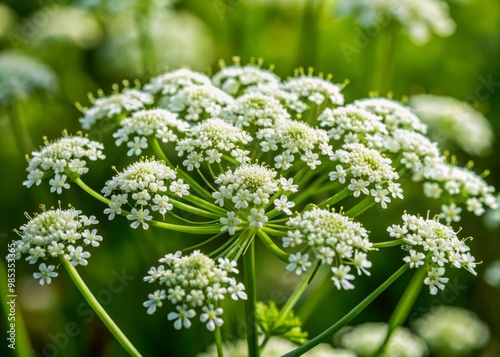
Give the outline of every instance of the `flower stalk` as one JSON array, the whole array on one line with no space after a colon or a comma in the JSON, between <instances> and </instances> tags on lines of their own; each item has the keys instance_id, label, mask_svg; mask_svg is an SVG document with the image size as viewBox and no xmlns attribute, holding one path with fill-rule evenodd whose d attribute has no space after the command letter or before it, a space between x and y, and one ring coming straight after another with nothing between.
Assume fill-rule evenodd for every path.
<instances>
[{"instance_id":1,"label":"flower stalk","mask_svg":"<svg viewBox=\"0 0 500 357\"><path fill-rule=\"evenodd\" d=\"M122 346L131 356L140 357L141 355L104 309L92 293L83 280L75 268L64 256L59 259L75 284L91 307L96 313L108 329Z\"/></svg>"}]
</instances>

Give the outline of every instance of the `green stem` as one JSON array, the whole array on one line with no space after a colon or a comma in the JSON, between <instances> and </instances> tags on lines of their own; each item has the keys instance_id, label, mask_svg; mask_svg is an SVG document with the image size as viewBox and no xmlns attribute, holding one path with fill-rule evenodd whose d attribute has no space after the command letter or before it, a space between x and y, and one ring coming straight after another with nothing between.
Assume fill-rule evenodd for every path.
<instances>
[{"instance_id":1,"label":"green stem","mask_svg":"<svg viewBox=\"0 0 500 357\"><path fill-rule=\"evenodd\" d=\"M331 337L335 333L351 321L355 317L384 291L400 276L410 267L406 264L401 267L383 283L341 319L321 333L312 339L296 349L282 356L285 357L296 357L300 356L322 342Z\"/></svg>"},{"instance_id":2,"label":"green stem","mask_svg":"<svg viewBox=\"0 0 500 357\"><path fill-rule=\"evenodd\" d=\"M332 290L334 286L331 280L330 270L328 270L320 284L318 284L318 288L314 292L308 299L306 304L302 304L296 314L301 318L301 322L305 323L319 304L329 295Z\"/></svg>"},{"instance_id":3,"label":"green stem","mask_svg":"<svg viewBox=\"0 0 500 357\"><path fill-rule=\"evenodd\" d=\"M393 334L405 321L419 294L422 287L426 271L425 266L421 266L414 274L409 284L400 299L389 320L387 332L383 342L373 356L375 357L381 355L384 351L389 343L390 339Z\"/></svg>"},{"instance_id":4,"label":"green stem","mask_svg":"<svg viewBox=\"0 0 500 357\"><path fill-rule=\"evenodd\" d=\"M397 246L404 244L404 242L400 239L396 240L389 241L373 243L373 247L376 248L385 248Z\"/></svg>"},{"instance_id":5,"label":"green stem","mask_svg":"<svg viewBox=\"0 0 500 357\"><path fill-rule=\"evenodd\" d=\"M281 309L279 314L277 320L276 324L279 326L282 321L288 314L293 308L306 289L310 283L319 266L321 263L318 261L315 267L310 269L303 277L300 283L296 287L284 305Z\"/></svg>"},{"instance_id":6,"label":"green stem","mask_svg":"<svg viewBox=\"0 0 500 357\"><path fill-rule=\"evenodd\" d=\"M324 201L319 204L318 203L318 207L323 208L334 204L340 201L348 196L352 194L352 192L348 187L344 187L341 191L337 192L336 194Z\"/></svg>"},{"instance_id":7,"label":"green stem","mask_svg":"<svg viewBox=\"0 0 500 357\"><path fill-rule=\"evenodd\" d=\"M364 212L369 208L375 204L375 202L371 196L367 196L369 197L366 197L360 202L354 206L346 212L346 215L352 218L356 217Z\"/></svg>"},{"instance_id":8,"label":"green stem","mask_svg":"<svg viewBox=\"0 0 500 357\"><path fill-rule=\"evenodd\" d=\"M220 226L215 224L202 226L190 226L180 225L164 222L153 220L147 222L149 225L157 227L168 230L186 233L199 234L207 234L216 233L220 232ZM72 181L93 197L106 204L108 204L112 201L104 197L94 190L87 185L78 177ZM120 214L121 215L126 217L130 212L123 209Z\"/></svg>"},{"instance_id":9,"label":"green stem","mask_svg":"<svg viewBox=\"0 0 500 357\"><path fill-rule=\"evenodd\" d=\"M194 190L201 196L208 200L212 200L213 198L210 192L205 189L195 180L188 174L181 169L177 167L176 170L178 176L185 180L193 190ZM157 138L151 137L150 142L151 146L157 157L161 160L165 161L166 164L172 168L176 168L170 161L163 151Z\"/></svg>"},{"instance_id":10,"label":"green stem","mask_svg":"<svg viewBox=\"0 0 500 357\"><path fill-rule=\"evenodd\" d=\"M246 329L248 352L248 357L259 357L258 332L256 313L256 304L257 300L256 295L255 259L255 246L254 241L252 241L246 253L243 257L243 264L245 287L248 297L249 298L245 301Z\"/></svg>"},{"instance_id":11,"label":"green stem","mask_svg":"<svg viewBox=\"0 0 500 357\"><path fill-rule=\"evenodd\" d=\"M8 303L8 299L10 300L13 298L9 295L15 294L15 291L8 291L8 272L2 259L0 259L0 300L2 304L5 315L6 327L10 330L10 324L15 323L15 338L16 340L14 352L19 357L28 357L32 356L32 348L28 334L21 313L17 307L14 316L16 320L7 322L7 316L10 318L11 307ZM14 300L18 295L14 295ZM8 345L10 342L4 342ZM8 332L6 337L9 337Z\"/></svg>"},{"instance_id":12,"label":"green stem","mask_svg":"<svg viewBox=\"0 0 500 357\"><path fill-rule=\"evenodd\" d=\"M15 99L9 104L10 111L9 116L14 134L15 139L20 153L23 157L28 154L33 150L33 146L31 138L26 125L19 101L19 99Z\"/></svg>"},{"instance_id":13,"label":"green stem","mask_svg":"<svg viewBox=\"0 0 500 357\"><path fill-rule=\"evenodd\" d=\"M154 47L151 37L149 26L151 21L151 1L143 1L137 3L142 5L135 13L135 23L138 34L138 46L140 50L143 68L143 74L151 73L156 71L156 61Z\"/></svg>"},{"instance_id":14,"label":"green stem","mask_svg":"<svg viewBox=\"0 0 500 357\"><path fill-rule=\"evenodd\" d=\"M191 194L183 197L186 200L196 205L204 208L209 211L218 215L219 218L222 214L222 216L226 216L227 212L228 211L219 206L205 200L205 199L197 197L197 196Z\"/></svg>"},{"instance_id":15,"label":"green stem","mask_svg":"<svg viewBox=\"0 0 500 357\"><path fill-rule=\"evenodd\" d=\"M214 333L215 337L216 346L217 350L217 356L219 357L223 357L224 353L223 352L223 346L222 339L221 330L220 326L216 326Z\"/></svg>"},{"instance_id":16,"label":"green stem","mask_svg":"<svg viewBox=\"0 0 500 357\"><path fill-rule=\"evenodd\" d=\"M131 356L141 356L141 355L114 322L94 296L78 273L74 266L65 258L61 257L60 259L62 264L65 268L73 281L89 304L116 339Z\"/></svg>"},{"instance_id":17,"label":"green stem","mask_svg":"<svg viewBox=\"0 0 500 357\"><path fill-rule=\"evenodd\" d=\"M93 189L84 182L82 181L80 177L78 177L72 180L81 188L90 195L96 199L106 204L108 206L111 201L112 200L106 198Z\"/></svg>"},{"instance_id":18,"label":"green stem","mask_svg":"<svg viewBox=\"0 0 500 357\"><path fill-rule=\"evenodd\" d=\"M379 35L378 42L376 48L376 61L377 61L375 69L373 72L373 82L371 90L379 91L383 95L391 89L396 50L396 37L398 28L396 24L392 23Z\"/></svg>"},{"instance_id":19,"label":"green stem","mask_svg":"<svg viewBox=\"0 0 500 357\"><path fill-rule=\"evenodd\" d=\"M305 3L303 13L300 33L296 67L303 66L307 63L315 66L318 53L319 30L318 26L321 7L323 0L310 0Z\"/></svg>"},{"instance_id":20,"label":"green stem","mask_svg":"<svg viewBox=\"0 0 500 357\"><path fill-rule=\"evenodd\" d=\"M220 218L220 215L210 212L194 207L173 199L169 199L169 201L173 206L181 209L185 211L193 213L200 216L209 218L218 219ZM186 197L190 196L189 194L188 196L184 196Z\"/></svg>"},{"instance_id":21,"label":"green stem","mask_svg":"<svg viewBox=\"0 0 500 357\"><path fill-rule=\"evenodd\" d=\"M266 248L278 258L284 262L288 263L289 261L289 257L290 255L280 249L274 242L264 231L258 229L257 234Z\"/></svg>"}]
</instances>

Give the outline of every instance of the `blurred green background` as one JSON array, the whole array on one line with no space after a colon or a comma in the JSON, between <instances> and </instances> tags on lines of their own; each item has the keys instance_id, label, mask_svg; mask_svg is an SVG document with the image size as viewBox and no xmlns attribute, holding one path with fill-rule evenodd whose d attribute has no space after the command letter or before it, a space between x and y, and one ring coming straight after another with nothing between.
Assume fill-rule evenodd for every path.
<instances>
[{"instance_id":1,"label":"blurred green background","mask_svg":"<svg viewBox=\"0 0 500 357\"><path fill-rule=\"evenodd\" d=\"M297 67L313 67L316 73L331 73L335 83L350 80L344 91L347 102L368 96L370 91L381 89L384 96L389 90L396 100L419 93L445 95L466 101L487 117L497 138L500 133L500 2L496 0L449 1L450 14L458 26L450 37L432 36L427 43L418 45L392 25L368 33L351 17L339 17L335 10L335 1L278 0L270 1L231 0L125 1L13 0L0 3L0 54L13 51L35 59L51 68L57 76L57 88L47 93L37 91L24 98L0 102L0 200L0 253L5 257L7 244L17 236L11 231L26 222L23 212L36 212L39 204L57 205L57 199L98 217L104 244L93 251L89 266L78 270L88 285L128 337L145 356L193 356L214 338L201 324L194 324L190 331L177 332L165 318L147 316L141 305L150 291L142 279L149 268L165 253L196 243L196 239L162 231L133 232L125 222L108 222L102 211L104 207L75 187L56 197L49 194L47 182L29 190L24 186L26 158L15 139L12 112L22 118L30 136L24 145L30 152L43 143L42 137L57 138L65 128L72 134L80 129L75 101L88 106L87 93L96 93L99 88L110 94L112 85L125 79L145 81L166 68L186 66L199 71L217 71L219 58L230 64L232 56L240 56L243 64L253 58L263 58L265 67L275 65L274 72L284 78L292 75ZM32 278L32 267L23 261L17 261L17 307L24 320L34 349L41 356L121 356L125 353L87 305L64 271L50 286L40 286ZM477 313L491 328L491 343L476 356L500 356L500 289L486 284L483 278L485 269L500 256L499 226L497 221L487 223L484 219L465 215L460 223L463 228L462 237L473 236L472 252L482 263L478 268L478 278L458 270L453 274L450 286L442 295L432 296L423 291L414 308L413 317L424 314L432 306L447 304L465 307ZM396 248L373 255L374 265L372 277L360 279L355 291L332 293L305 324L305 330L314 336L342 316L396 269L402 256ZM282 302L298 280L284 271L284 266L265 251L260 251L258 299ZM393 214L396 218L404 208L421 213L440 210L409 191L404 204L390 206L393 213L374 209L361 217L362 222L383 241L387 220L377 219L380 214ZM461 164L474 159L476 172L492 170L486 181L500 188L500 141L496 140L490 152L482 157L472 157L455 145L449 146ZM408 273L353 322L386 321L409 279ZM86 181L98 190L112 175L111 164L122 168L128 161L119 153L106 150L106 164L92 166ZM384 62L383 42L390 31L394 31L393 63ZM243 320L227 321L224 330L228 339L241 335ZM0 356L11 354L4 339L0 345ZM106 148L111 148L113 140L109 135L103 139ZM90 132L92 139L100 140L101 132ZM54 351L46 348L48 344L59 345ZM387 80L382 85L378 78L382 74ZM67 338L69 329L76 336ZM10 90L4 85L0 93Z\"/></svg>"}]
</instances>

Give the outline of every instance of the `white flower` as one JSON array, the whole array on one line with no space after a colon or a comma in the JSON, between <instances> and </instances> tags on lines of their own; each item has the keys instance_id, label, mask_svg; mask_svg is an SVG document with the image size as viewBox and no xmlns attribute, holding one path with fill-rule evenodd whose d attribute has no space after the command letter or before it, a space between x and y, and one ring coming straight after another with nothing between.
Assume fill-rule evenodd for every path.
<instances>
[{"instance_id":1,"label":"white flower","mask_svg":"<svg viewBox=\"0 0 500 357\"><path fill-rule=\"evenodd\" d=\"M97 236L97 231L98 230L94 229L92 231L88 230L86 230L82 233L82 237L84 238L83 242L88 245L91 245L95 247L99 246L99 242L102 241L102 236L98 235Z\"/></svg>"},{"instance_id":2,"label":"white flower","mask_svg":"<svg viewBox=\"0 0 500 357\"><path fill-rule=\"evenodd\" d=\"M432 128L438 130L445 138L454 142L462 149L472 155L483 155L489 151L493 142L494 136L490 122L482 114L467 103L451 97L438 96L427 94L418 94L410 97L408 103L414 110L419 117Z\"/></svg>"},{"instance_id":3,"label":"white flower","mask_svg":"<svg viewBox=\"0 0 500 357\"><path fill-rule=\"evenodd\" d=\"M433 308L427 313L412 322L412 326L416 331L427 343L432 351L446 351L447 355L460 356L474 355L478 350L487 345L491 335L488 325L483 321L473 312L462 307L441 305Z\"/></svg>"},{"instance_id":4,"label":"white flower","mask_svg":"<svg viewBox=\"0 0 500 357\"><path fill-rule=\"evenodd\" d=\"M39 281L40 285L49 284L51 283L51 279L58 276L58 272L54 272L55 266L53 265L46 266L46 264L42 262L39 266L39 268L40 272L36 272L32 274L35 279L40 279Z\"/></svg>"},{"instance_id":5,"label":"white flower","mask_svg":"<svg viewBox=\"0 0 500 357\"><path fill-rule=\"evenodd\" d=\"M223 309L219 307L220 308L216 308L211 304L208 306L203 306L202 309L203 313L200 316L200 321L204 323L206 322L206 326L209 331L214 331L217 325L218 328L219 327L223 325L223 321L222 318L218 317L219 316L223 313Z\"/></svg>"},{"instance_id":6,"label":"white flower","mask_svg":"<svg viewBox=\"0 0 500 357\"><path fill-rule=\"evenodd\" d=\"M352 260L354 267L357 269L358 275L362 275L360 274L363 273L366 275L370 276L371 274L370 272L365 269L372 267L372 262L370 262L367 258L367 254L359 251L356 251Z\"/></svg>"},{"instance_id":7,"label":"white flower","mask_svg":"<svg viewBox=\"0 0 500 357\"><path fill-rule=\"evenodd\" d=\"M127 215L127 219L135 222L131 223L131 227L135 229L140 226L141 224L143 229L149 229L149 224L145 221L151 220L153 217L149 214L149 210L147 209L142 209L142 208L138 210L136 208L132 208L131 213Z\"/></svg>"},{"instance_id":8,"label":"white flower","mask_svg":"<svg viewBox=\"0 0 500 357\"><path fill-rule=\"evenodd\" d=\"M227 230L230 235L236 234L235 233L236 229L238 225L242 222L238 217L235 217L235 212L228 212L226 217L221 217L219 221L223 225L221 228L221 232L223 232Z\"/></svg>"},{"instance_id":9,"label":"white flower","mask_svg":"<svg viewBox=\"0 0 500 357\"><path fill-rule=\"evenodd\" d=\"M281 88L286 91L296 94L300 98L305 98L310 101L315 103L317 105L321 105L325 101L330 105L342 105L344 102L344 97L341 92L342 86L331 82L323 78L304 74L292 78L282 83Z\"/></svg>"},{"instance_id":10,"label":"white flower","mask_svg":"<svg viewBox=\"0 0 500 357\"><path fill-rule=\"evenodd\" d=\"M185 196L189 195L189 185L184 183L183 179L179 179L177 180L172 182L170 186L170 191L177 195L179 197Z\"/></svg>"},{"instance_id":11,"label":"white flower","mask_svg":"<svg viewBox=\"0 0 500 357\"><path fill-rule=\"evenodd\" d=\"M15 259L20 259L23 255L27 255L25 259L31 264L35 264L40 260L48 260L54 258L64 257L69 260L72 265L88 265L87 259L91 256L89 252L83 251L83 247L90 246L97 247L102 239L95 229L86 228L98 222L93 215L89 217L81 214L82 212L72 207L65 210L61 209L62 208L46 210L42 204L42 212L31 217L26 215L30 220L15 231L21 238L12 242L16 245ZM40 271L33 274L35 278L40 279L41 284L49 284L52 278L56 277L58 273L54 271L57 267L43 262L39 266Z\"/></svg>"},{"instance_id":12,"label":"white flower","mask_svg":"<svg viewBox=\"0 0 500 357\"><path fill-rule=\"evenodd\" d=\"M295 206L295 203L288 200L287 196L283 195L281 195L279 199L274 200L274 205L276 206L276 210L285 212L287 215L291 215L292 213L293 212L289 209Z\"/></svg>"},{"instance_id":13,"label":"white flower","mask_svg":"<svg viewBox=\"0 0 500 357\"><path fill-rule=\"evenodd\" d=\"M191 327L191 321L188 319L195 317L196 313L194 309L188 309L186 304L176 306L177 312L171 312L167 315L167 319L171 321L171 320L175 320L174 323L174 329L179 330L183 327L187 329Z\"/></svg>"},{"instance_id":14,"label":"white flower","mask_svg":"<svg viewBox=\"0 0 500 357\"><path fill-rule=\"evenodd\" d=\"M381 206L385 209L387 208L387 203L385 202L390 202L391 200L389 196L388 198L389 191L385 189L382 189L380 186L375 189L370 190L370 194L375 197L374 198L375 202L380 202Z\"/></svg>"},{"instance_id":15,"label":"white flower","mask_svg":"<svg viewBox=\"0 0 500 357\"><path fill-rule=\"evenodd\" d=\"M349 281L354 279L356 277L348 272L351 270L351 267L349 266L341 265L337 267L332 267L331 270L333 274L332 279L336 287L340 290L340 289L349 290L354 289L354 285Z\"/></svg>"},{"instance_id":16,"label":"white flower","mask_svg":"<svg viewBox=\"0 0 500 357\"><path fill-rule=\"evenodd\" d=\"M441 207L442 213L441 211L440 217L445 219L448 223L461 221L459 220L461 219L460 215L462 208L457 206L455 203L451 203L448 207L448 205L442 205Z\"/></svg>"},{"instance_id":17,"label":"white flower","mask_svg":"<svg viewBox=\"0 0 500 357\"><path fill-rule=\"evenodd\" d=\"M370 193L367 187L370 185L370 181L365 181L361 179L355 180L357 179L351 179L351 181L348 187L352 192L353 190L353 196L355 197L359 197L361 192L367 195Z\"/></svg>"},{"instance_id":18,"label":"white flower","mask_svg":"<svg viewBox=\"0 0 500 357\"><path fill-rule=\"evenodd\" d=\"M150 316L151 315L155 312L157 307L161 307L163 305L163 301L166 297L165 290L157 290L153 293L148 295L149 300L145 301L142 305L147 308L147 312Z\"/></svg>"},{"instance_id":19,"label":"white flower","mask_svg":"<svg viewBox=\"0 0 500 357\"><path fill-rule=\"evenodd\" d=\"M229 284L230 282L230 285L227 290L233 300L237 300L239 299L246 300L248 297L245 291L245 289L244 285L240 282L238 282L234 279L230 279Z\"/></svg>"},{"instance_id":20,"label":"white flower","mask_svg":"<svg viewBox=\"0 0 500 357\"><path fill-rule=\"evenodd\" d=\"M148 147L147 138L143 137L140 137L136 136L133 141L128 142L127 145L130 149L127 153L128 156L139 155L141 154L142 150L147 148Z\"/></svg>"},{"instance_id":21,"label":"white flower","mask_svg":"<svg viewBox=\"0 0 500 357\"><path fill-rule=\"evenodd\" d=\"M56 174L54 178L49 181L49 183L51 186L50 191L51 193L56 192L57 194L61 194L63 188L65 189L69 189L70 185L66 182L67 176L63 174Z\"/></svg>"},{"instance_id":22,"label":"white flower","mask_svg":"<svg viewBox=\"0 0 500 357\"><path fill-rule=\"evenodd\" d=\"M264 209L262 209L252 208L250 212L251 213L248 217L249 226L259 229L263 227L264 223L268 221L268 217L265 214L265 213Z\"/></svg>"},{"instance_id":23,"label":"white flower","mask_svg":"<svg viewBox=\"0 0 500 357\"><path fill-rule=\"evenodd\" d=\"M432 267L424 281L424 284L429 285L430 292L432 295L436 295L438 291L438 289L444 290L445 286L444 284L446 284L449 280L449 278L443 277L441 276L445 273L445 269L441 267L435 268L437 267Z\"/></svg>"},{"instance_id":24,"label":"white flower","mask_svg":"<svg viewBox=\"0 0 500 357\"><path fill-rule=\"evenodd\" d=\"M223 63L221 69L212 76L212 83L226 92L235 96L246 87L251 86L264 85L262 86L274 85L278 85L280 78L275 74L272 71L261 68L261 63L250 63L242 67L238 58L232 58L236 62L232 65L228 66Z\"/></svg>"},{"instance_id":25,"label":"white flower","mask_svg":"<svg viewBox=\"0 0 500 357\"><path fill-rule=\"evenodd\" d=\"M175 329L188 328L191 324L191 318L201 313L200 320L207 323L207 328L212 330L222 325L222 319L218 316L222 314L222 308L215 309L213 305L214 301L223 300L229 294L235 300L247 298L243 284L237 282L235 278L229 275L238 273L237 262L226 258L219 258L216 262L196 249L191 255L185 256L179 251L174 254L168 254L159 260L162 265L150 268L148 275L144 277L144 281L168 287L167 293L163 290L155 292L158 299L154 300L154 294L149 295L149 300L145 302L144 306L149 307L154 304L153 310L161 306L161 300L166 299L176 307L175 311L171 311L166 317L170 320L174 320Z\"/></svg>"},{"instance_id":26,"label":"white flower","mask_svg":"<svg viewBox=\"0 0 500 357\"><path fill-rule=\"evenodd\" d=\"M290 263L285 267L289 271L295 271L296 275L300 275L310 267L311 267L312 263L308 261L309 255L307 254L303 254L303 255L299 252L295 254L291 254L289 257L289 261Z\"/></svg>"},{"instance_id":27,"label":"white flower","mask_svg":"<svg viewBox=\"0 0 500 357\"><path fill-rule=\"evenodd\" d=\"M96 121L106 118L112 118L123 113L131 112L143 109L154 102L154 98L151 94L142 92L136 89L126 88L120 93L114 93L106 97L94 98L90 96L93 106L89 108L83 108L84 117L79 119L82 125L82 128L88 130L94 125Z\"/></svg>"},{"instance_id":28,"label":"white flower","mask_svg":"<svg viewBox=\"0 0 500 357\"><path fill-rule=\"evenodd\" d=\"M89 252L84 252L82 246L77 246L76 249L73 245L69 245L67 248L68 252L65 256L66 259L70 260L70 263L75 266L78 265L86 266L88 263L87 259L91 256Z\"/></svg>"},{"instance_id":29,"label":"white flower","mask_svg":"<svg viewBox=\"0 0 500 357\"><path fill-rule=\"evenodd\" d=\"M348 173L348 170L346 170L340 165L336 165L336 171L333 171L329 173L330 180L333 181L337 180L337 178L339 182L343 184L345 183L345 179Z\"/></svg>"},{"instance_id":30,"label":"white flower","mask_svg":"<svg viewBox=\"0 0 500 357\"><path fill-rule=\"evenodd\" d=\"M415 250L410 250L409 253L410 255L403 258L404 261L409 264L410 268L417 268L420 266L424 265L424 263L425 255L422 253Z\"/></svg>"}]
</instances>

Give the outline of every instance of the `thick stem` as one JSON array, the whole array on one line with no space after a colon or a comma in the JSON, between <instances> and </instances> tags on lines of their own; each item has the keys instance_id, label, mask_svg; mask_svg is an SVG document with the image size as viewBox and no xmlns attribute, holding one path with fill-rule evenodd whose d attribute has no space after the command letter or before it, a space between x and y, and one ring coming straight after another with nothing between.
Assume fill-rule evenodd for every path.
<instances>
[{"instance_id":1,"label":"thick stem","mask_svg":"<svg viewBox=\"0 0 500 357\"><path fill-rule=\"evenodd\" d=\"M376 248L385 248L397 246L404 244L404 241L400 239L395 240L382 242L373 243L373 247Z\"/></svg>"},{"instance_id":2,"label":"thick stem","mask_svg":"<svg viewBox=\"0 0 500 357\"><path fill-rule=\"evenodd\" d=\"M297 286L284 305L280 311L277 321L278 327L282 321L288 314L291 311L310 283L320 264L319 260L315 267L310 269L303 277L301 281Z\"/></svg>"},{"instance_id":3,"label":"thick stem","mask_svg":"<svg viewBox=\"0 0 500 357\"><path fill-rule=\"evenodd\" d=\"M258 334L256 312L256 304L257 300L256 295L255 261L255 252L254 241L252 241L246 253L243 257L243 264L245 287L248 298L245 302L246 325L246 329L248 352L248 357L259 357Z\"/></svg>"},{"instance_id":4,"label":"thick stem","mask_svg":"<svg viewBox=\"0 0 500 357\"><path fill-rule=\"evenodd\" d=\"M304 323L309 319L311 315L315 310L318 305L328 296L333 289L334 285L331 280L330 269L324 275L323 279L314 292L307 300L307 304L302 304L296 314L302 319L300 320Z\"/></svg>"},{"instance_id":5,"label":"thick stem","mask_svg":"<svg viewBox=\"0 0 500 357\"><path fill-rule=\"evenodd\" d=\"M388 329L383 342L373 356L375 357L381 355L384 351L389 343L390 339L393 334L405 321L419 294L422 287L426 270L425 266L421 266L414 274L413 277L399 301L390 318L388 324Z\"/></svg>"},{"instance_id":6,"label":"thick stem","mask_svg":"<svg viewBox=\"0 0 500 357\"><path fill-rule=\"evenodd\" d=\"M264 231L258 229L257 234L266 248L278 258L284 262L288 263L289 261L289 254L281 250Z\"/></svg>"},{"instance_id":7,"label":"thick stem","mask_svg":"<svg viewBox=\"0 0 500 357\"><path fill-rule=\"evenodd\" d=\"M410 267L406 264L400 268L383 283L362 301L341 319L321 333L312 339L296 349L282 356L285 357L296 357L300 356L322 342L329 338L348 323L355 317L384 291L400 276Z\"/></svg>"},{"instance_id":8,"label":"thick stem","mask_svg":"<svg viewBox=\"0 0 500 357\"><path fill-rule=\"evenodd\" d=\"M214 333L215 337L215 341L217 350L217 356L219 357L223 357L224 355L223 350L223 346L222 339L221 330L220 326L216 326Z\"/></svg>"},{"instance_id":9,"label":"thick stem","mask_svg":"<svg viewBox=\"0 0 500 357\"><path fill-rule=\"evenodd\" d=\"M33 150L33 144L24 119L24 115L21 108L21 103L19 103L19 99L14 99L9 106L10 111L9 116L14 134L15 139L20 153L23 157L28 154Z\"/></svg>"},{"instance_id":10,"label":"thick stem","mask_svg":"<svg viewBox=\"0 0 500 357\"><path fill-rule=\"evenodd\" d=\"M317 207L324 208L339 202L343 199L352 194L352 192L348 187L344 187L341 191L337 192L336 194L324 201L317 205L319 206Z\"/></svg>"},{"instance_id":11,"label":"thick stem","mask_svg":"<svg viewBox=\"0 0 500 357\"><path fill-rule=\"evenodd\" d=\"M354 206L346 212L346 215L352 218L356 217L364 212L369 208L375 204L375 202L371 196L367 196L360 202Z\"/></svg>"},{"instance_id":12,"label":"thick stem","mask_svg":"<svg viewBox=\"0 0 500 357\"><path fill-rule=\"evenodd\" d=\"M115 323L100 304L82 279L73 265L65 258L61 257L60 259L62 264L69 274L75 284L91 307L125 350L132 356L141 356L141 355Z\"/></svg>"}]
</instances>

